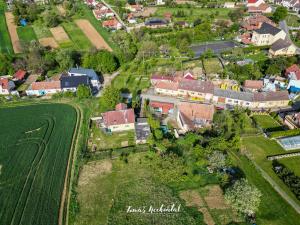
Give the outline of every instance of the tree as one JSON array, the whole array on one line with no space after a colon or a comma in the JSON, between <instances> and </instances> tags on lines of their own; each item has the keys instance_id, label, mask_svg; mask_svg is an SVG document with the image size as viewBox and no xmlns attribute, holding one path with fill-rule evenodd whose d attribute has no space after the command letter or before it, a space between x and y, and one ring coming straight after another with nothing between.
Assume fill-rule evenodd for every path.
<instances>
[{"instance_id":1,"label":"tree","mask_svg":"<svg viewBox=\"0 0 300 225\"><path fill-rule=\"evenodd\" d=\"M46 11L44 18L44 21L47 27L55 27L59 25L61 21L61 16L54 10L50 10Z\"/></svg>"},{"instance_id":2,"label":"tree","mask_svg":"<svg viewBox=\"0 0 300 225\"><path fill-rule=\"evenodd\" d=\"M230 16L231 21L235 22L243 18L244 13L244 9L240 8L233 11L230 11L228 14L229 18Z\"/></svg>"},{"instance_id":3,"label":"tree","mask_svg":"<svg viewBox=\"0 0 300 225\"><path fill-rule=\"evenodd\" d=\"M82 62L82 66L86 68L91 68L99 72L106 73L110 73L116 70L118 67L119 66L117 58L110 52L105 50L101 50L101 51L94 53L87 53L83 58Z\"/></svg>"},{"instance_id":4,"label":"tree","mask_svg":"<svg viewBox=\"0 0 300 225\"><path fill-rule=\"evenodd\" d=\"M116 105L120 102L121 99L120 92L119 90L111 86L108 87L103 90L103 94L100 101L100 107L104 107L102 108L109 110L114 109Z\"/></svg>"},{"instance_id":5,"label":"tree","mask_svg":"<svg viewBox=\"0 0 300 225\"><path fill-rule=\"evenodd\" d=\"M249 216L253 215L257 210L259 206L261 199L260 199L262 195L260 191L254 186L250 185L246 179L242 179L237 181L231 187L226 190L225 195L225 199L239 212L245 214Z\"/></svg>"},{"instance_id":6,"label":"tree","mask_svg":"<svg viewBox=\"0 0 300 225\"><path fill-rule=\"evenodd\" d=\"M7 75L12 73L13 72L12 63L12 58L8 55L0 53L0 76L3 75Z\"/></svg>"},{"instance_id":7,"label":"tree","mask_svg":"<svg viewBox=\"0 0 300 225\"><path fill-rule=\"evenodd\" d=\"M148 58L154 56L158 54L158 47L156 43L152 41L144 41L143 43L142 41L140 48L138 52L137 57L140 59Z\"/></svg>"},{"instance_id":8,"label":"tree","mask_svg":"<svg viewBox=\"0 0 300 225\"><path fill-rule=\"evenodd\" d=\"M157 140L159 140L163 139L163 132L159 129L155 129L154 131L154 135Z\"/></svg>"},{"instance_id":9,"label":"tree","mask_svg":"<svg viewBox=\"0 0 300 225\"><path fill-rule=\"evenodd\" d=\"M76 94L79 99L82 99L91 97L91 89L87 86L81 84L81 85L78 86Z\"/></svg>"},{"instance_id":10,"label":"tree","mask_svg":"<svg viewBox=\"0 0 300 225\"><path fill-rule=\"evenodd\" d=\"M66 70L71 67L74 66L73 52L69 50L60 49L56 54L55 58L58 64L59 64L60 70Z\"/></svg>"},{"instance_id":11,"label":"tree","mask_svg":"<svg viewBox=\"0 0 300 225\"><path fill-rule=\"evenodd\" d=\"M287 16L288 15L288 11L286 7L280 6L278 7L277 7L272 17L273 21L277 23L280 21L284 20Z\"/></svg>"},{"instance_id":12,"label":"tree","mask_svg":"<svg viewBox=\"0 0 300 225\"><path fill-rule=\"evenodd\" d=\"M208 160L209 165L214 169L220 169L224 167L225 167L226 163L226 155L220 151L214 151L213 153L209 155Z\"/></svg>"}]
</instances>

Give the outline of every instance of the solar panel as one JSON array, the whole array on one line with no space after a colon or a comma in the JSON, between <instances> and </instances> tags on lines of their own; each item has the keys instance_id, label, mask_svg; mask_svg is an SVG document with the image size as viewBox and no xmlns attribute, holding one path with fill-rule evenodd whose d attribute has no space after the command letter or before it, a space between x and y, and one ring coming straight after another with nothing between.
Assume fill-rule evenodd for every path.
<instances>
[{"instance_id":1,"label":"solar panel","mask_svg":"<svg viewBox=\"0 0 300 225\"><path fill-rule=\"evenodd\" d=\"M286 150L289 150L300 149L300 136L293 136L295 137L290 137L282 138L278 139L279 144Z\"/></svg>"}]
</instances>

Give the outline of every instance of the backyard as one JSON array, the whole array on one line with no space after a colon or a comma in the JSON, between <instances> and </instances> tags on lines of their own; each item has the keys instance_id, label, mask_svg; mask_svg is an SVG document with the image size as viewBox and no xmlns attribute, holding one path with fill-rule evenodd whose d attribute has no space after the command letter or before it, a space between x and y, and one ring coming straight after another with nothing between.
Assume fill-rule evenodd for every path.
<instances>
[{"instance_id":1,"label":"backyard","mask_svg":"<svg viewBox=\"0 0 300 225\"><path fill-rule=\"evenodd\" d=\"M18 26L17 31L20 41L24 43L29 42L35 40L37 40L37 38L33 28L29 26L25 26L27 27L19 27Z\"/></svg>"},{"instance_id":2,"label":"backyard","mask_svg":"<svg viewBox=\"0 0 300 225\"><path fill-rule=\"evenodd\" d=\"M272 161L268 160L267 157L268 156L286 153L286 151L274 140L272 140L261 135L260 136L248 137L244 137L242 140L242 149L246 151L249 155L251 159L255 161L264 171L268 173L268 174L290 197L294 199L294 201L300 204L300 202L289 189L278 177L274 172L272 168ZM294 158L289 158L285 160L290 160ZM289 151L292 152L299 152L296 150L294 151Z\"/></svg>"},{"instance_id":3,"label":"backyard","mask_svg":"<svg viewBox=\"0 0 300 225\"><path fill-rule=\"evenodd\" d=\"M289 169L294 172L297 176L300 176L300 157L298 156L299 157L287 158L283 158L279 160L278 161L284 165Z\"/></svg>"},{"instance_id":4,"label":"backyard","mask_svg":"<svg viewBox=\"0 0 300 225\"><path fill-rule=\"evenodd\" d=\"M293 27L299 27L300 25L300 18L298 16L289 14L286 18L287 25Z\"/></svg>"},{"instance_id":5,"label":"backyard","mask_svg":"<svg viewBox=\"0 0 300 225\"><path fill-rule=\"evenodd\" d=\"M253 115L252 117L253 119L259 127L263 129L264 131L269 132L278 131L283 130L283 126L277 121L269 115L265 114L266 115Z\"/></svg>"},{"instance_id":6,"label":"backyard","mask_svg":"<svg viewBox=\"0 0 300 225\"><path fill-rule=\"evenodd\" d=\"M206 18L225 19L229 19L228 13L233 10L232 9L222 8L198 8L194 7L186 8L181 7L175 8L159 7L156 11L154 15L155 16L160 17L164 17L165 12L166 13L171 13L172 15L172 19L175 21L180 21L184 20L188 22L193 22L197 19L202 18ZM183 12L183 14L179 16L179 11Z\"/></svg>"},{"instance_id":7,"label":"backyard","mask_svg":"<svg viewBox=\"0 0 300 225\"><path fill-rule=\"evenodd\" d=\"M218 74L222 72L223 70L222 66L218 58L211 58L207 59L204 59L203 61L203 65L205 72L207 75L214 74Z\"/></svg>"}]
</instances>

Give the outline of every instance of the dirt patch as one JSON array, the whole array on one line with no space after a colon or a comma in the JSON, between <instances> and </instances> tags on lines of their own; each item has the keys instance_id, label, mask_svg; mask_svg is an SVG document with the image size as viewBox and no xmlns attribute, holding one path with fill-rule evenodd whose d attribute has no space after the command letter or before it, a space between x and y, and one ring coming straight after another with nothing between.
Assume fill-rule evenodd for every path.
<instances>
[{"instance_id":1,"label":"dirt patch","mask_svg":"<svg viewBox=\"0 0 300 225\"><path fill-rule=\"evenodd\" d=\"M39 39L40 44L45 47L49 47L54 48L54 49L59 47L58 43L57 43L53 37L46 37L48 38L43 38Z\"/></svg>"},{"instance_id":2,"label":"dirt patch","mask_svg":"<svg viewBox=\"0 0 300 225\"><path fill-rule=\"evenodd\" d=\"M209 188L209 190L208 194L204 199L210 209L225 209L230 207L226 204L223 194L223 192L221 189L218 185L214 185Z\"/></svg>"},{"instance_id":3,"label":"dirt patch","mask_svg":"<svg viewBox=\"0 0 300 225\"><path fill-rule=\"evenodd\" d=\"M181 191L179 195L181 199L185 200L187 206L191 206L200 207L204 206L204 203L200 195L197 191L193 190L187 190L185 191Z\"/></svg>"},{"instance_id":4,"label":"dirt patch","mask_svg":"<svg viewBox=\"0 0 300 225\"><path fill-rule=\"evenodd\" d=\"M14 15L10 12L5 12L6 21L7 25L11 40L13 47L15 53L21 53L22 51L22 50L18 34L17 33L17 26L15 24L14 19Z\"/></svg>"},{"instance_id":5,"label":"dirt patch","mask_svg":"<svg viewBox=\"0 0 300 225\"><path fill-rule=\"evenodd\" d=\"M87 184L94 178L102 174L110 173L112 168L112 164L110 160L106 160L102 161L98 161L89 163L83 167L82 171L81 171L78 185L81 186L83 186Z\"/></svg>"},{"instance_id":6,"label":"dirt patch","mask_svg":"<svg viewBox=\"0 0 300 225\"><path fill-rule=\"evenodd\" d=\"M215 223L211 215L207 209L208 208L203 207L198 209L200 210L199 211L203 213L204 218L204 222L208 225L215 225Z\"/></svg>"},{"instance_id":7,"label":"dirt patch","mask_svg":"<svg viewBox=\"0 0 300 225\"><path fill-rule=\"evenodd\" d=\"M60 14L60 15L65 16L66 15L66 11L64 7L62 5L58 5L56 6Z\"/></svg>"},{"instance_id":8,"label":"dirt patch","mask_svg":"<svg viewBox=\"0 0 300 225\"><path fill-rule=\"evenodd\" d=\"M56 41L60 43L70 41L68 34L66 33L63 27L59 26L58 27L50 28L50 32L51 32Z\"/></svg>"},{"instance_id":9,"label":"dirt patch","mask_svg":"<svg viewBox=\"0 0 300 225\"><path fill-rule=\"evenodd\" d=\"M157 10L157 8L153 7L147 7L143 10L145 11L134 13L135 16L140 17L145 17L143 18L151 17Z\"/></svg>"},{"instance_id":10,"label":"dirt patch","mask_svg":"<svg viewBox=\"0 0 300 225\"><path fill-rule=\"evenodd\" d=\"M127 147L128 145L128 141L124 141L122 142L121 143L122 148L123 147Z\"/></svg>"},{"instance_id":11,"label":"dirt patch","mask_svg":"<svg viewBox=\"0 0 300 225\"><path fill-rule=\"evenodd\" d=\"M78 19L80 20L76 20L75 22L80 29L82 30L85 35L97 49L105 49L109 51L113 51L103 38L92 25L88 20L82 19Z\"/></svg>"}]
</instances>

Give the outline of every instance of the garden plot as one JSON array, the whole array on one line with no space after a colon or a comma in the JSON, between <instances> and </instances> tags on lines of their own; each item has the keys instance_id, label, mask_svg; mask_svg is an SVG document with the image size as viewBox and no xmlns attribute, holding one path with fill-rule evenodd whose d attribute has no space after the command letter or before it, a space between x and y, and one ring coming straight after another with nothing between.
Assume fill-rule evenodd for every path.
<instances>
[{"instance_id":1,"label":"garden plot","mask_svg":"<svg viewBox=\"0 0 300 225\"><path fill-rule=\"evenodd\" d=\"M11 12L5 12L6 21L7 25L11 40L13 47L15 53L21 53L22 51L22 50L19 38L17 31L17 26L15 25L14 16Z\"/></svg>"},{"instance_id":2,"label":"garden plot","mask_svg":"<svg viewBox=\"0 0 300 225\"><path fill-rule=\"evenodd\" d=\"M68 34L67 34L62 26L57 26L59 27L50 28L50 32L51 32L55 40L59 43L69 42L70 40Z\"/></svg>"},{"instance_id":3,"label":"garden plot","mask_svg":"<svg viewBox=\"0 0 300 225\"><path fill-rule=\"evenodd\" d=\"M58 43L57 43L53 37L46 37L48 38L43 38L39 39L40 44L45 47L50 47L55 49L59 47Z\"/></svg>"},{"instance_id":4,"label":"garden plot","mask_svg":"<svg viewBox=\"0 0 300 225\"><path fill-rule=\"evenodd\" d=\"M92 25L88 20L84 19L79 19L74 22L77 24L77 25L83 32L86 36L97 49L105 49L109 51L113 51L103 38Z\"/></svg>"}]
</instances>

